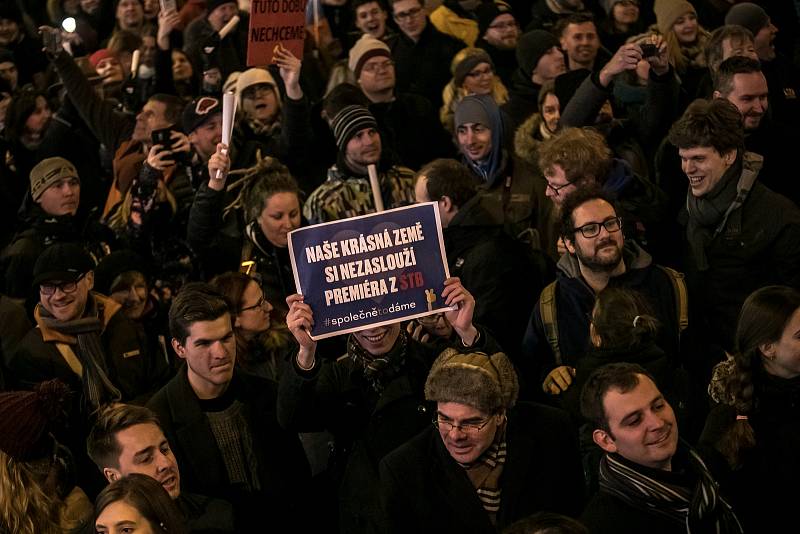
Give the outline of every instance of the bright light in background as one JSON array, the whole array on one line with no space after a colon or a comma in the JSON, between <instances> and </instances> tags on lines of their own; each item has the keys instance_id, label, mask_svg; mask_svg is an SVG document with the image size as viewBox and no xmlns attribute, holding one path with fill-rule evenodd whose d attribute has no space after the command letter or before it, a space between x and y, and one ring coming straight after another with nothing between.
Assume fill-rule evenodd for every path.
<instances>
[{"instance_id":1,"label":"bright light in background","mask_svg":"<svg viewBox=\"0 0 800 534\"><path fill-rule=\"evenodd\" d=\"M75 31L76 27L76 22L74 18L73 17L69 17L64 19L62 23L62 27L66 32L71 33Z\"/></svg>"}]
</instances>

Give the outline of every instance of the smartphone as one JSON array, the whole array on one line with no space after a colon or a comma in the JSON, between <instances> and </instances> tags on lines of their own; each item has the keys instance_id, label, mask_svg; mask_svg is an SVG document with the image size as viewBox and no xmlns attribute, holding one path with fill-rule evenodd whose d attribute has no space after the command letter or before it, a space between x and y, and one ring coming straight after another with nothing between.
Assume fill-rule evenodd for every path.
<instances>
[{"instance_id":1,"label":"smartphone","mask_svg":"<svg viewBox=\"0 0 800 534\"><path fill-rule=\"evenodd\" d=\"M62 39L61 31L53 28L48 28L41 32L43 47L49 52L53 54L57 53L61 47Z\"/></svg>"},{"instance_id":2,"label":"smartphone","mask_svg":"<svg viewBox=\"0 0 800 534\"><path fill-rule=\"evenodd\" d=\"M643 43L640 45L642 52L642 57L645 58L653 57L658 55L658 49L655 44L649 43Z\"/></svg>"},{"instance_id":3,"label":"smartphone","mask_svg":"<svg viewBox=\"0 0 800 534\"><path fill-rule=\"evenodd\" d=\"M163 128L165 129L154 130L152 133L152 139L153 145L159 144L163 146L163 150L172 150L172 140L171 138L172 128Z\"/></svg>"},{"instance_id":4,"label":"smartphone","mask_svg":"<svg viewBox=\"0 0 800 534\"><path fill-rule=\"evenodd\" d=\"M172 11L177 11L177 9L176 0L160 0L160 3L161 11L165 12Z\"/></svg>"}]
</instances>

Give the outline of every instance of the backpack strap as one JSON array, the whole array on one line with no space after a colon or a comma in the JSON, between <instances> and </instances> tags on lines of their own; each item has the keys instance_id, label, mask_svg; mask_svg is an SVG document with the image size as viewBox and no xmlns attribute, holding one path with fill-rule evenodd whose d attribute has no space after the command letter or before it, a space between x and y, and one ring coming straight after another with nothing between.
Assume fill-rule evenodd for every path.
<instances>
[{"instance_id":1,"label":"backpack strap","mask_svg":"<svg viewBox=\"0 0 800 534\"><path fill-rule=\"evenodd\" d=\"M677 306L679 330L679 333L684 331L688 326L689 321L688 316L688 293L684 274L671 268L665 266L657 265L667 276L672 284L675 295L675 301Z\"/></svg>"},{"instance_id":2,"label":"backpack strap","mask_svg":"<svg viewBox=\"0 0 800 534\"><path fill-rule=\"evenodd\" d=\"M539 307L542 324L547 341L554 355L557 367L562 364L562 358L560 350L558 335L557 314L555 294L557 281L553 281L543 289L539 301Z\"/></svg>"}]
</instances>

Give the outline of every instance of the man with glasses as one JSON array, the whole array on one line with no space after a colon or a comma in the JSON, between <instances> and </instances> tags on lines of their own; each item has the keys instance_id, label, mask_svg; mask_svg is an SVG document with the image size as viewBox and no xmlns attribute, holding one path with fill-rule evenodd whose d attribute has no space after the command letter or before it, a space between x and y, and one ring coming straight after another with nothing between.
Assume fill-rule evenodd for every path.
<instances>
[{"instance_id":1,"label":"man with glasses","mask_svg":"<svg viewBox=\"0 0 800 534\"><path fill-rule=\"evenodd\" d=\"M669 354L678 356L680 334L686 323L685 288L681 274L653 263L652 257L634 242L626 239L622 230L623 221L616 211L611 196L595 185L584 187L569 194L561 207L561 231L567 252L557 264L560 277L544 289L530 319L524 341L519 367L524 379L548 395L558 396L572 384L577 360L584 355L589 346L589 317L594 306L596 295L606 287L621 287L638 291L646 298L662 327L657 342Z\"/></svg>"},{"instance_id":2,"label":"man with glasses","mask_svg":"<svg viewBox=\"0 0 800 534\"><path fill-rule=\"evenodd\" d=\"M386 514L386 533L428 532L497 532L517 520L543 510L575 517L583 505L583 479L575 431L564 412L538 404L517 403L519 387L514 367L504 353L460 352L449 349L436 358L425 384L425 399L435 404L431 426L383 459L380 465L382 500Z\"/></svg>"},{"instance_id":3,"label":"man with glasses","mask_svg":"<svg viewBox=\"0 0 800 534\"><path fill-rule=\"evenodd\" d=\"M155 390L169 378L169 368L165 359L147 351L147 347L141 344L134 325L125 316L120 305L109 298L91 291L94 284L94 264L89 255L76 243L50 245L38 258L33 270L34 286L39 292L39 303L33 312L37 325L20 343L9 365L15 379L25 386L54 378L63 379L81 398L81 404L87 414L109 401L126 401L144 403Z\"/></svg>"},{"instance_id":4,"label":"man with glasses","mask_svg":"<svg viewBox=\"0 0 800 534\"><path fill-rule=\"evenodd\" d=\"M370 102L369 109L378 123L382 138L386 145L394 147L400 162L413 169L417 169L434 158L453 155L453 150L451 138L439 122L436 111L429 100L417 94L397 92L395 66L389 47L382 41L365 34L350 50L348 65L354 76L359 87Z\"/></svg>"},{"instance_id":5,"label":"man with glasses","mask_svg":"<svg viewBox=\"0 0 800 534\"><path fill-rule=\"evenodd\" d=\"M511 87L513 73L518 68L516 54L517 43L520 35L520 29L510 5L502 0L483 2L475 11L478 23L478 37L475 46L484 49L492 59L496 73L507 87Z\"/></svg>"},{"instance_id":6,"label":"man with glasses","mask_svg":"<svg viewBox=\"0 0 800 534\"><path fill-rule=\"evenodd\" d=\"M442 90L450 79L450 66L453 56L464 47L464 43L439 31L429 22L424 9L423 0L391 0L392 15L400 30L400 34L390 44L397 74L397 87L399 91L418 94L427 98L438 110L442 104Z\"/></svg>"}]
</instances>

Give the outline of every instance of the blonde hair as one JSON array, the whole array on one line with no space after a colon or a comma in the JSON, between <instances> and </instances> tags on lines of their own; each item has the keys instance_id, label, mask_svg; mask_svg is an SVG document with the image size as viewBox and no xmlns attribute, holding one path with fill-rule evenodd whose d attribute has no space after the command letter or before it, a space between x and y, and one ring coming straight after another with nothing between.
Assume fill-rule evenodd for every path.
<instances>
[{"instance_id":1,"label":"blonde hair","mask_svg":"<svg viewBox=\"0 0 800 534\"><path fill-rule=\"evenodd\" d=\"M126 193L122 201L118 204L118 208L110 213L106 221L106 225L115 232L123 232L127 226L131 212L132 199L131 186ZM158 192L156 202L166 202L170 205L173 215L177 210L177 203L174 196L162 180L158 180L157 183Z\"/></svg>"},{"instance_id":2,"label":"blonde hair","mask_svg":"<svg viewBox=\"0 0 800 534\"><path fill-rule=\"evenodd\" d=\"M10 532L17 534L61 534L63 530L59 523L59 510L63 504L60 499L44 491L40 485L38 478L24 462L19 462L0 450L0 523Z\"/></svg>"}]
</instances>

